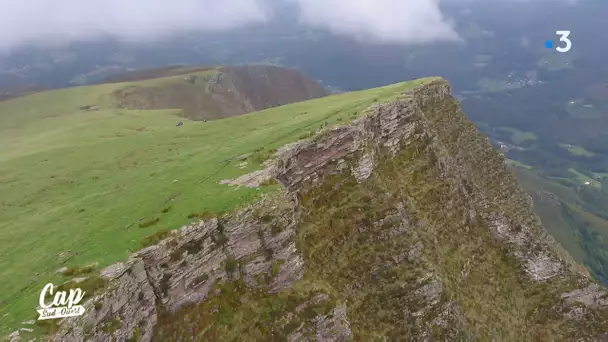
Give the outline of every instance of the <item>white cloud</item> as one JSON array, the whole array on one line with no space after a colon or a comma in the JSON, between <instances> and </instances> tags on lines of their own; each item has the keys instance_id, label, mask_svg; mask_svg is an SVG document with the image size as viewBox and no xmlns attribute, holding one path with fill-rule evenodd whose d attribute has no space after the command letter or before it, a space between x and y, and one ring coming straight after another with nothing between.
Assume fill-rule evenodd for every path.
<instances>
[{"instance_id":1,"label":"white cloud","mask_svg":"<svg viewBox=\"0 0 608 342\"><path fill-rule=\"evenodd\" d=\"M326 28L337 34L351 35L364 40L403 43L416 43L443 40L459 40L458 36L449 22L443 15L439 7L439 0L292 0L297 2L301 11L302 20L310 25Z\"/></svg>"},{"instance_id":2,"label":"white cloud","mask_svg":"<svg viewBox=\"0 0 608 342\"><path fill-rule=\"evenodd\" d=\"M302 21L312 27L328 29L334 33L348 35L364 40L401 43L417 43L459 39L450 22L440 10L439 2L458 2L507 1L503 0L0 0L0 52L29 43L41 44L53 44L92 39L108 35L123 40L152 40L185 31L202 31L225 30L256 22L260 22L270 19L272 10L270 3L295 2L300 11ZM540 0L507 0L512 1L544 1ZM544 0L549 1L576 1L572 0Z\"/></svg>"},{"instance_id":3,"label":"white cloud","mask_svg":"<svg viewBox=\"0 0 608 342\"><path fill-rule=\"evenodd\" d=\"M17 47L25 43L57 43L90 39L108 35L127 40L153 39L166 36L180 31L195 30L225 30L253 22L265 21L269 14L259 0L0 0L0 48L8 48Z\"/></svg>"}]
</instances>

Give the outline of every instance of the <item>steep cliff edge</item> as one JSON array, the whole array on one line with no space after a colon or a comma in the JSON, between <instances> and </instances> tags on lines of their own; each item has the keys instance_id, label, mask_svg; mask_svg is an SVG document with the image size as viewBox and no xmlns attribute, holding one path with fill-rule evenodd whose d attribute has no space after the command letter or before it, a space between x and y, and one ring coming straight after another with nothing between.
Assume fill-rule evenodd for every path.
<instances>
[{"instance_id":1,"label":"steep cliff edge","mask_svg":"<svg viewBox=\"0 0 608 342\"><path fill-rule=\"evenodd\" d=\"M242 210L185 227L157 245L139 251L123 263L113 265L101 273L109 282L106 291L87 302L85 315L61 322L55 340L175 340L194 338L200 340L310 340L331 341L384 339L395 340L608 340L608 292L574 270L576 266L546 232L532 211L530 199L520 188L501 157L465 117L445 80L437 79L407 91L399 100L373 105L364 116L347 124L326 129L312 138L282 147L267 170L281 185L281 190Z\"/></svg>"}]
</instances>

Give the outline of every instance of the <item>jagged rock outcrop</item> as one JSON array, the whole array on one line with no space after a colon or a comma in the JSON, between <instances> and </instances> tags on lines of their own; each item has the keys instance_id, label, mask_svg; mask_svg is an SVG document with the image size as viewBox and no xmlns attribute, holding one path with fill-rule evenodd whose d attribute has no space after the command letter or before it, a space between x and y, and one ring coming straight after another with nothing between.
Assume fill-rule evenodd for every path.
<instances>
[{"instance_id":1,"label":"jagged rock outcrop","mask_svg":"<svg viewBox=\"0 0 608 342\"><path fill-rule=\"evenodd\" d=\"M375 105L354 122L326 130L313 138L285 146L279 150L270 171L284 189L241 211L188 226L159 244L135 253L129 260L103 273L113 278L106 292L89 301L85 316L64 321L55 340L120 340L175 340L197 338L205 340L270 340L274 338L327 341L366 340L499 340L516 341L539 340L568 340L589 341L608 340L608 292L576 272L576 265L546 232L531 208L531 202L504 163L504 159L464 116L446 81L438 79L410 90L397 100Z\"/></svg>"},{"instance_id":2,"label":"jagged rock outcrop","mask_svg":"<svg viewBox=\"0 0 608 342\"><path fill-rule=\"evenodd\" d=\"M86 313L82 318L64 323L68 326L56 336L56 340L82 340L105 341L113 337L121 341L129 339L150 340L159 314L173 313L186 305L202 302L218 282L242 279L249 286L256 286L259 280L256 276L268 273L274 275L267 284L270 291L280 291L302 277L303 269L302 257L297 253L293 239L295 222L293 208L281 206L270 201L259 204L273 211L273 219L265 219L263 214L251 208L236 214L228 219L215 218L184 227L178 233L156 245L144 249L132 255L127 262L115 264L101 271L102 276L109 279L111 284L105 293L88 302ZM277 232L275 227L280 227L281 232Z\"/></svg>"}]
</instances>

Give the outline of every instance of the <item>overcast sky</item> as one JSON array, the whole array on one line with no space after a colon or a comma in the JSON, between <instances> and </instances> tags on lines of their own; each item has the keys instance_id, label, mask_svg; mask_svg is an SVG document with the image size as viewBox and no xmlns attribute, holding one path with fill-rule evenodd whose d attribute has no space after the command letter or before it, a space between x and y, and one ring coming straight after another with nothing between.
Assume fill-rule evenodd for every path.
<instances>
[{"instance_id":1,"label":"overcast sky","mask_svg":"<svg viewBox=\"0 0 608 342\"><path fill-rule=\"evenodd\" d=\"M252 23L265 21L272 18L272 11L268 4L270 0L0 0L0 48L5 50L18 47L25 43L56 43L92 39L107 35L126 40L147 40L164 37L176 33L193 30L205 31L229 29ZM273 0L297 2L302 22L311 26L329 29L334 33L350 35L362 39L391 42L416 43L458 39L451 23L439 10L439 0ZM500 1L496 0L476 0L481 1Z\"/></svg>"},{"instance_id":2,"label":"overcast sky","mask_svg":"<svg viewBox=\"0 0 608 342\"><path fill-rule=\"evenodd\" d=\"M223 30L254 22L267 20L270 16L257 0L0 0L0 47L14 47L26 42L48 43L96 38L105 35L111 35L121 39L134 40L160 38L177 32L191 30Z\"/></svg>"},{"instance_id":3,"label":"overcast sky","mask_svg":"<svg viewBox=\"0 0 608 342\"><path fill-rule=\"evenodd\" d=\"M447 39L451 40L459 38L450 24L444 17L439 9L439 0L295 0L299 4L302 20L306 23L327 28L336 33L343 34L349 34L362 39L367 39L394 42L423 42Z\"/></svg>"}]
</instances>

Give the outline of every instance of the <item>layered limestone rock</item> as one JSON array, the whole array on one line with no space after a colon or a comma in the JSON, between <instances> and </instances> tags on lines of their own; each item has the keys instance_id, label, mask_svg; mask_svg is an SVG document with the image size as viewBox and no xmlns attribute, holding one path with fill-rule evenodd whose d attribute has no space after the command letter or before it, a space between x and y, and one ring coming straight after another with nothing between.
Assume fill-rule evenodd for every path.
<instances>
[{"instance_id":1,"label":"layered limestone rock","mask_svg":"<svg viewBox=\"0 0 608 342\"><path fill-rule=\"evenodd\" d=\"M608 296L605 290L574 271L574 263L548 235L532 211L530 198L520 189L501 156L464 116L446 81L438 79L410 90L393 102L374 105L359 120L327 130L313 138L282 147L270 171L284 189L239 212L189 225L159 244L133 254L127 262L115 265L102 273L112 279L105 293L89 300L85 316L64 320L54 340L187 340L195 337L204 340L270 340L274 339L332 341L389 339L394 340L596 340L608 339Z\"/></svg>"},{"instance_id":2,"label":"layered limestone rock","mask_svg":"<svg viewBox=\"0 0 608 342\"><path fill-rule=\"evenodd\" d=\"M218 282L242 279L250 286L256 287L256 276L274 271L273 278L269 283L270 291L279 291L302 277L303 262L294 245L294 214L291 207L280 207L267 200L258 205L266 206L275 213L272 219L259 218L260 213L251 208L226 218L214 218L184 227L176 234L158 244L144 249L132 255L127 262L115 264L101 271L102 276L109 279L111 284L104 294L96 297L85 305L86 311L84 316L62 322L61 332L54 337L56 341L77 340L107 341L113 337L119 341L130 339L148 341L152 338L159 314L171 314L185 306L203 301ZM281 232L277 232L271 226L281 226Z\"/></svg>"}]
</instances>

